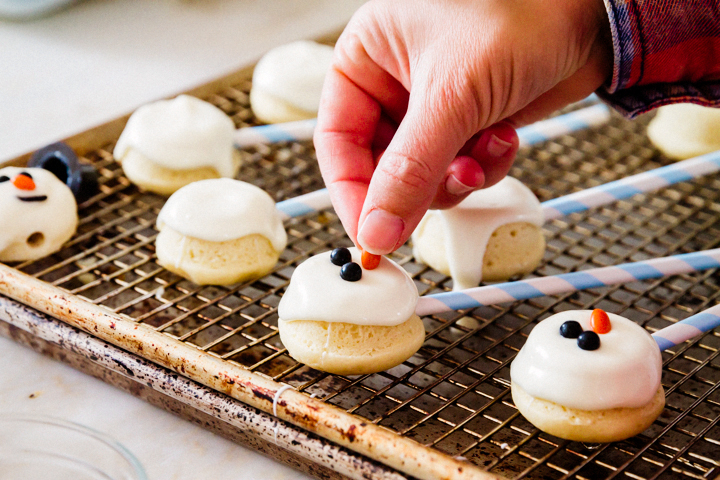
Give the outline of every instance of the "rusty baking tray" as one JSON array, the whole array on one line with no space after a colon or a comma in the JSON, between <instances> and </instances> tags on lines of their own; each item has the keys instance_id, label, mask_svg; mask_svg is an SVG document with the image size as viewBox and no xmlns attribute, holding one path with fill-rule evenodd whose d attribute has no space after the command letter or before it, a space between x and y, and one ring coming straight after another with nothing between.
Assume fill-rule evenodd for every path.
<instances>
[{"instance_id":1,"label":"rusty baking tray","mask_svg":"<svg viewBox=\"0 0 720 480\"><path fill-rule=\"evenodd\" d=\"M663 353L663 384L668 399L664 412L646 432L625 441L601 446L565 441L538 431L517 412L509 393L509 365L535 323L566 309L602 308L629 318L652 332L717 303L720 292L718 272L713 270L424 317L427 339L419 352L401 365L384 372L360 376L331 375L306 367L289 357L278 336L276 307L295 267L309 256L350 242L332 209L286 221L289 242L274 271L258 281L226 287L198 286L157 266L154 248L155 220L165 198L139 190L127 180L110 153L125 121L126 117L67 140L101 175L101 192L81 205L78 233L59 252L41 260L0 267L0 293L9 298L0 298L0 331L169 409L319 477L354 478L564 478L595 479L714 478L720 476L720 332L716 330ZM720 180L713 175L546 223L547 251L535 277L717 247L720 242ZM541 201L671 163L650 145L644 133L648 117L631 122L614 115L608 124L521 150L510 174L530 186ZM323 187L311 142L288 142L243 150L239 178L265 189L278 201ZM250 68L191 92L222 108L239 127L256 124L248 102ZM422 295L450 289L451 279L415 261L407 244L391 256L411 274ZM275 402L279 388L290 385Z\"/></svg>"}]
</instances>

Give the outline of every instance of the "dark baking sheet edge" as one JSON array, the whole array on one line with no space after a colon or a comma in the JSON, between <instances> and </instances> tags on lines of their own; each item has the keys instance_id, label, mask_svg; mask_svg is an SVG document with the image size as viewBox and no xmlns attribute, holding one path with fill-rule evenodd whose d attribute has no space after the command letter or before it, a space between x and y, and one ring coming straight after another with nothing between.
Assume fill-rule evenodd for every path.
<instances>
[{"instance_id":1,"label":"dark baking sheet edge","mask_svg":"<svg viewBox=\"0 0 720 480\"><path fill-rule=\"evenodd\" d=\"M312 434L306 432L261 411L213 390L83 332L69 325L8 298L0 295L0 335L6 337L118 388L139 398L239 444L252 449L316 478L325 479L411 480L412 478Z\"/></svg>"}]
</instances>

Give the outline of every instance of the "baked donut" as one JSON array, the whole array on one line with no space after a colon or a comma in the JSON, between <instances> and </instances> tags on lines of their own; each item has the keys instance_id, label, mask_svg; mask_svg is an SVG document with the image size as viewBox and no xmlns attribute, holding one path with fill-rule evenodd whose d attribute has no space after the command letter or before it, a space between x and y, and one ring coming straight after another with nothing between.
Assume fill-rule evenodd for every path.
<instances>
[{"instance_id":1,"label":"baked donut","mask_svg":"<svg viewBox=\"0 0 720 480\"><path fill-rule=\"evenodd\" d=\"M378 266L372 270L362 269L359 250L343 248L311 257L297 267L278 307L280 337L288 352L294 359L318 370L341 375L365 374L385 370L401 363L414 354L422 345L425 335L423 323L415 313L418 296L417 288L403 268L385 257L381 258Z\"/></svg>"},{"instance_id":2,"label":"baked donut","mask_svg":"<svg viewBox=\"0 0 720 480\"><path fill-rule=\"evenodd\" d=\"M652 143L669 158L681 160L705 154L720 149L720 108L713 108L687 103L680 103L658 107L656 115L647 126L647 134Z\"/></svg>"},{"instance_id":3,"label":"baked donut","mask_svg":"<svg viewBox=\"0 0 720 480\"><path fill-rule=\"evenodd\" d=\"M198 284L226 285L260 277L273 269L287 242L287 237L280 215L271 197L261 189L245 182L231 179L211 179L195 182L180 189L171 196L160 211L157 223L160 232L156 239L156 252L159 265Z\"/></svg>"},{"instance_id":4,"label":"baked donut","mask_svg":"<svg viewBox=\"0 0 720 480\"><path fill-rule=\"evenodd\" d=\"M114 158L122 164L124 173L130 181L147 190L163 195L169 195L185 185L199 180L224 177L231 178L235 176L240 164L239 155L235 149L233 141L234 125L231 119L218 108L197 98L186 95L181 95L171 100L162 100L142 106L131 115L113 151Z\"/></svg>"},{"instance_id":5,"label":"baked donut","mask_svg":"<svg viewBox=\"0 0 720 480\"><path fill-rule=\"evenodd\" d=\"M530 422L543 431L568 440L603 443L617 441L633 436L645 430L659 415L663 409L665 401L661 380L662 361L660 351L654 339L644 329L628 319L596 309L568 311L553 315L535 326L511 366L512 397L517 408Z\"/></svg>"},{"instance_id":6,"label":"baked donut","mask_svg":"<svg viewBox=\"0 0 720 480\"><path fill-rule=\"evenodd\" d=\"M473 192L457 206L446 210L431 210L427 212L412 235L413 253L416 259L453 278L453 286L455 290L477 287L481 281L492 281L505 280L515 275L531 272L538 266L545 252L545 242L541 227L544 221L542 209L538 200L529 188L514 178L506 177L494 186Z\"/></svg>"},{"instance_id":7,"label":"baked donut","mask_svg":"<svg viewBox=\"0 0 720 480\"><path fill-rule=\"evenodd\" d=\"M78 224L77 205L70 189L51 172L40 168L5 167L0 169L0 262L34 260L45 256L58 250L75 232Z\"/></svg>"},{"instance_id":8,"label":"baked donut","mask_svg":"<svg viewBox=\"0 0 720 480\"><path fill-rule=\"evenodd\" d=\"M325 76L331 65L334 48L311 41L296 41L273 49L266 53L257 64L254 69L250 94L250 103L255 116L260 120L267 123L279 123L313 118L317 116L322 88Z\"/></svg>"}]
</instances>

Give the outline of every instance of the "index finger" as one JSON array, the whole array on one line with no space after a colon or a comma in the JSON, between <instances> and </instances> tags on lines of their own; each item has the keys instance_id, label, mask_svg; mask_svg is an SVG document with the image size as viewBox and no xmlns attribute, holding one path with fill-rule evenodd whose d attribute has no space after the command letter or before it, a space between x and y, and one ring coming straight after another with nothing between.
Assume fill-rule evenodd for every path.
<instances>
[{"instance_id":1,"label":"index finger","mask_svg":"<svg viewBox=\"0 0 720 480\"><path fill-rule=\"evenodd\" d=\"M355 242L360 214L376 164L373 145L388 117L397 124L401 121L407 109L409 92L388 70L391 66L378 64L368 52L362 36L353 34L352 28L348 27L335 47L335 61L325 80L318 116L318 123L314 139L318 160L325 183L329 190L332 202L350 238Z\"/></svg>"},{"instance_id":2,"label":"index finger","mask_svg":"<svg viewBox=\"0 0 720 480\"><path fill-rule=\"evenodd\" d=\"M318 116L318 121L314 136L314 142L318 161L324 181L328 189L332 203L350 238L355 242L358 226L358 220L375 166L372 148L374 135L381 115L381 108L378 102L360 88L341 72L334 67L326 75Z\"/></svg>"}]
</instances>

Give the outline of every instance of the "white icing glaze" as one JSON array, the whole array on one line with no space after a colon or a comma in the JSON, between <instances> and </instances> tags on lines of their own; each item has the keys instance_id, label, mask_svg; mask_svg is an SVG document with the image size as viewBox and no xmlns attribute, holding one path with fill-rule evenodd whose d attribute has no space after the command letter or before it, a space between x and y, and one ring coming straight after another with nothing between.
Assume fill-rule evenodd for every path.
<instances>
[{"instance_id":1,"label":"white icing glaze","mask_svg":"<svg viewBox=\"0 0 720 480\"><path fill-rule=\"evenodd\" d=\"M5 176L11 179L0 183L0 256L10 257L14 260L38 258L53 251L72 236L77 226L78 219L76 202L69 188L49 171L38 168L27 168L8 167L0 169L0 176ZM15 187L13 181L22 171L31 174L35 186L34 190L22 190ZM33 248L27 245L26 240L37 231L45 236L42 245ZM29 202L20 200L19 197L28 198L46 196L46 200Z\"/></svg>"},{"instance_id":2,"label":"white icing glaze","mask_svg":"<svg viewBox=\"0 0 720 480\"><path fill-rule=\"evenodd\" d=\"M121 161L129 149L137 150L150 161L162 167L177 170L188 170L205 167L214 167L222 177L233 177L235 172L233 158L234 147L233 142L234 124L226 114L216 107L195 97L180 95L174 99L157 101L140 107L132 114L115 147L113 154L116 159Z\"/></svg>"},{"instance_id":3,"label":"white icing glaze","mask_svg":"<svg viewBox=\"0 0 720 480\"><path fill-rule=\"evenodd\" d=\"M263 56L254 69L252 83L253 87L280 98L301 109L311 112L318 110L324 78L332 63L333 48L329 46L310 41L303 40L280 46L269 51Z\"/></svg>"},{"instance_id":4,"label":"white icing glaze","mask_svg":"<svg viewBox=\"0 0 720 480\"><path fill-rule=\"evenodd\" d=\"M390 326L398 325L408 320L414 313L418 298L417 288L405 270L394 262L383 257L375 270L363 270L362 277L358 282L345 281L340 276L340 266L334 265L330 259L330 252L325 252L308 259L298 266L292 276L290 284L282 298L278 308L279 317L284 321L307 320L348 323L361 325ZM360 252L355 248L350 248L353 261L360 264Z\"/></svg>"},{"instance_id":5,"label":"white icing glaze","mask_svg":"<svg viewBox=\"0 0 720 480\"><path fill-rule=\"evenodd\" d=\"M186 236L217 242L232 240L252 234L260 234L268 239L276 251L281 251L285 248L287 237L280 214L270 196L260 188L245 182L223 178L197 181L183 187L171 195L159 213L157 225L161 228L165 225Z\"/></svg>"},{"instance_id":6,"label":"white icing glaze","mask_svg":"<svg viewBox=\"0 0 720 480\"><path fill-rule=\"evenodd\" d=\"M445 249L455 290L477 287L482 279L483 259L487 245L493 232L503 225L518 222L525 222L540 226L545 221L540 203L531 190L519 181L511 177L506 177L494 186L473 192L457 206L446 210L429 210L421 221L413 235L414 242L421 235L428 218L435 216L440 217L443 228ZM414 255L419 261L423 261L418 249L414 249Z\"/></svg>"},{"instance_id":7,"label":"white icing glaze","mask_svg":"<svg viewBox=\"0 0 720 480\"><path fill-rule=\"evenodd\" d=\"M648 332L633 322L623 317L608 313L611 323L611 331L600 335L600 348L592 351L584 350L577 345L577 340L562 337L558 330L565 321L577 320L584 330L590 330L590 310L565 311L551 316L534 327L525 344L511 365L511 380L533 397L550 401L563 406L584 410L598 410L622 407L642 407L652 399L660 385L662 362L659 348Z\"/></svg>"}]
</instances>

